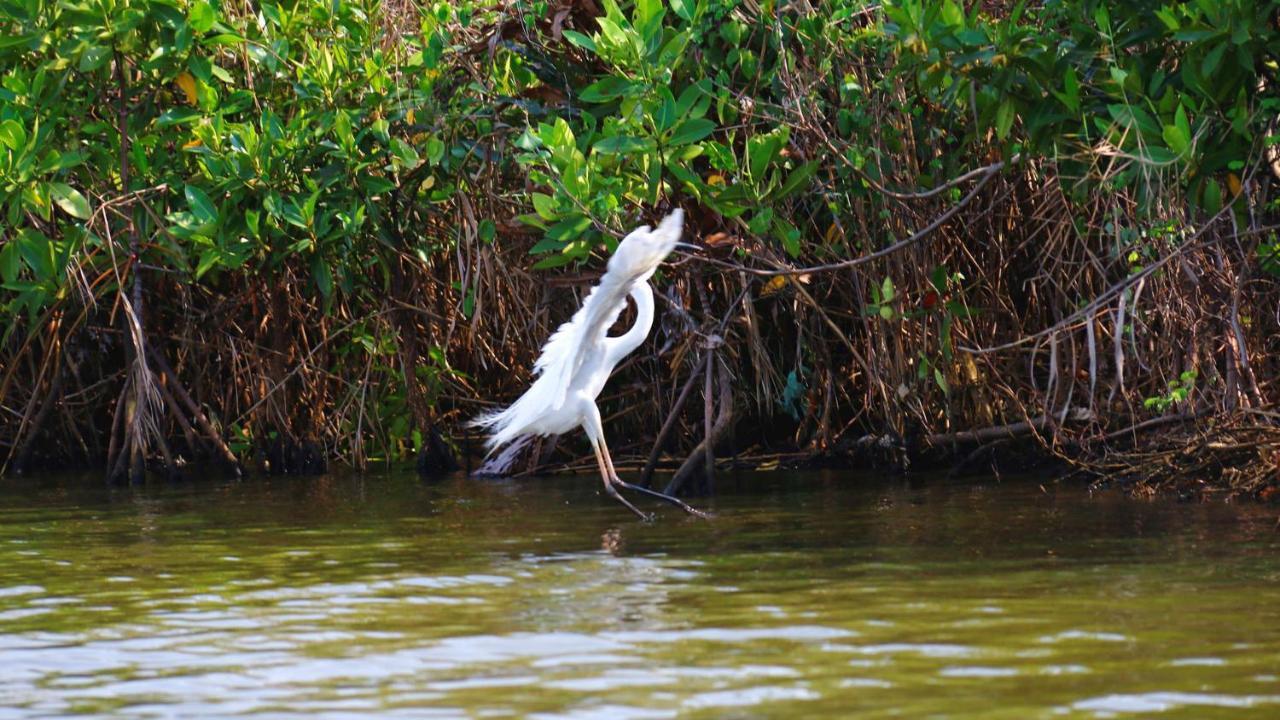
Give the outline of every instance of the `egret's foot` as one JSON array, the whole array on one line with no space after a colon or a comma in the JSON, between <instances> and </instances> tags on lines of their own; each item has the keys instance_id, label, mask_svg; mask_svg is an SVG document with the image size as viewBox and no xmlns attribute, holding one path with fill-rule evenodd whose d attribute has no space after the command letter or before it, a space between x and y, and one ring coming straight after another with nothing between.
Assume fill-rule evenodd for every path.
<instances>
[{"instance_id":1,"label":"egret's foot","mask_svg":"<svg viewBox=\"0 0 1280 720\"><path fill-rule=\"evenodd\" d=\"M645 521L649 521L653 520L653 516L642 511L621 495L612 484L606 482L605 487L606 492L610 497L619 502L635 514L641 519Z\"/></svg>"},{"instance_id":2,"label":"egret's foot","mask_svg":"<svg viewBox=\"0 0 1280 720\"><path fill-rule=\"evenodd\" d=\"M689 514L702 519L709 520L713 518L711 514L694 508L676 497L644 487L625 482L616 477L612 477L612 484L620 488L637 492L664 501L677 507Z\"/></svg>"}]
</instances>

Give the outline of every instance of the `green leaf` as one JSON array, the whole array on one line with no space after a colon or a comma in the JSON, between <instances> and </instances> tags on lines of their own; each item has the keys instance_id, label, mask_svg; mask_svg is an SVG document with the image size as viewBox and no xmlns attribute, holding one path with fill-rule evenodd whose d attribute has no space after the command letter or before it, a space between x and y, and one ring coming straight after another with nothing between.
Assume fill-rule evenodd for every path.
<instances>
[{"instance_id":1,"label":"green leaf","mask_svg":"<svg viewBox=\"0 0 1280 720\"><path fill-rule=\"evenodd\" d=\"M1162 135L1169 148L1175 154L1180 156L1185 153L1189 145L1189 139L1180 126L1176 125L1164 125Z\"/></svg>"},{"instance_id":2,"label":"green leaf","mask_svg":"<svg viewBox=\"0 0 1280 720\"><path fill-rule=\"evenodd\" d=\"M946 25L954 27L962 27L964 24L964 12L957 6L953 0L944 0L941 6L941 11L940 15L942 20Z\"/></svg>"},{"instance_id":3,"label":"green leaf","mask_svg":"<svg viewBox=\"0 0 1280 720\"><path fill-rule=\"evenodd\" d=\"M978 315L981 311L977 309L972 309L965 305L962 301L956 300L949 300L945 305L948 312L955 317L960 318L969 318Z\"/></svg>"},{"instance_id":4,"label":"green leaf","mask_svg":"<svg viewBox=\"0 0 1280 720\"><path fill-rule=\"evenodd\" d=\"M564 30L562 34L564 38L574 45L594 53L598 52L595 42L588 36L576 31L570 30Z\"/></svg>"},{"instance_id":5,"label":"green leaf","mask_svg":"<svg viewBox=\"0 0 1280 720\"><path fill-rule=\"evenodd\" d=\"M595 152L603 154L627 154L641 152L648 152L654 150L655 146L653 139L630 136L616 136L603 139L592 146Z\"/></svg>"},{"instance_id":6,"label":"green leaf","mask_svg":"<svg viewBox=\"0 0 1280 720\"><path fill-rule=\"evenodd\" d=\"M1149 161L1160 164L1167 164L1177 160L1178 153L1173 152L1169 149L1155 144L1151 144L1144 147L1144 155Z\"/></svg>"},{"instance_id":7,"label":"green leaf","mask_svg":"<svg viewBox=\"0 0 1280 720\"><path fill-rule=\"evenodd\" d=\"M805 186L816 172L819 166L818 161L810 161L793 170L778 190L773 193L774 198L783 199Z\"/></svg>"},{"instance_id":8,"label":"green leaf","mask_svg":"<svg viewBox=\"0 0 1280 720\"><path fill-rule=\"evenodd\" d=\"M0 123L0 142L7 146L14 151L20 151L26 144L27 135L22 125L14 119L8 119Z\"/></svg>"},{"instance_id":9,"label":"green leaf","mask_svg":"<svg viewBox=\"0 0 1280 720\"><path fill-rule=\"evenodd\" d=\"M608 18L600 17L597 21L601 29L604 38L612 47L622 51L631 50L637 57L638 43L638 36L633 29L624 30L617 24Z\"/></svg>"},{"instance_id":10,"label":"green leaf","mask_svg":"<svg viewBox=\"0 0 1280 720\"><path fill-rule=\"evenodd\" d=\"M17 235L17 241L21 255L31 269L38 283L42 283L52 280L55 273L55 267L53 247L52 241L41 233L31 229L24 229Z\"/></svg>"},{"instance_id":11,"label":"green leaf","mask_svg":"<svg viewBox=\"0 0 1280 720\"><path fill-rule=\"evenodd\" d=\"M81 193L70 186L62 183L50 183L50 189L52 198L64 212L78 219L87 220L91 215L91 210L88 201Z\"/></svg>"},{"instance_id":12,"label":"green leaf","mask_svg":"<svg viewBox=\"0 0 1280 720\"><path fill-rule=\"evenodd\" d=\"M193 123L202 117L202 113L193 108L187 107L179 107L168 110L161 114L155 121L157 126L161 128L177 125Z\"/></svg>"},{"instance_id":13,"label":"green leaf","mask_svg":"<svg viewBox=\"0 0 1280 720\"><path fill-rule=\"evenodd\" d=\"M209 248L202 252L195 271L195 279L198 280L210 270L220 263L221 255L221 251L217 248Z\"/></svg>"},{"instance_id":14,"label":"green leaf","mask_svg":"<svg viewBox=\"0 0 1280 720\"><path fill-rule=\"evenodd\" d=\"M18 48L29 51L33 51L38 49L47 36L46 33L35 32L20 35L16 34L5 37L0 37L0 52L6 51L11 49Z\"/></svg>"},{"instance_id":15,"label":"green leaf","mask_svg":"<svg viewBox=\"0 0 1280 720\"><path fill-rule=\"evenodd\" d=\"M1228 45L1228 42L1221 42L1207 53L1201 64L1201 72L1207 81L1212 84L1213 78L1211 77L1220 63Z\"/></svg>"},{"instance_id":16,"label":"green leaf","mask_svg":"<svg viewBox=\"0 0 1280 720\"><path fill-rule=\"evenodd\" d=\"M662 169L663 166L660 158L656 152L650 155L648 159L648 174L647 201L652 205L658 202L661 189Z\"/></svg>"},{"instance_id":17,"label":"green leaf","mask_svg":"<svg viewBox=\"0 0 1280 720\"><path fill-rule=\"evenodd\" d=\"M664 133L672 128L678 118L675 97L667 86L661 86L657 90L661 100L654 118L654 124L658 133Z\"/></svg>"},{"instance_id":18,"label":"green leaf","mask_svg":"<svg viewBox=\"0 0 1280 720\"><path fill-rule=\"evenodd\" d=\"M377 176L365 175L359 179L360 184L366 191L372 195L379 195L390 192L397 187L396 183L386 178Z\"/></svg>"},{"instance_id":19,"label":"green leaf","mask_svg":"<svg viewBox=\"0 0 1280 720\"><path fill-rule=\"evenodd\" d=\"M1102 2L1095 10L1094 15L1094 19L1099 29L1105 34L1110 34L1111 28L1110 16L1106 4Z\"/></svg>"},{"instance_id":20,"label":"green leaf","mask_svg":"<svg viewBox=\"0 0 1280 720\"><path fill-rule=\"evenodd\" d=\"M188 19L193 30L198 33L204 33L209 31L213 26L216 20L216 12L210 3L205 0L198 0L191 5L188 12Z\"/></svg>"},{"instance_id":21,"label":"green leaf","mask_svg":"<svg viewBox=\"0 0 1280 720\"><path fill-rule=\"evenodd\" d=\"M563 249L565 244L563 241L554 239L549 237L543 237L528 250L529 254L534 255L543 254L555 251L557 252Z\"/></svg>"},{"instance_id":22,"label":"green leaf","mask_svg":"<svg viewBox=\"0 0 1280 720\"><path fill-rule=\"evenodd\" d=\"M550 269L563 266L572 263L577 259L574 255L565 253L559 253L546 256L534 264L532 269L539 270Z\"/></svg>"},{"instance_id":23,"label":"green leaf","mask_svg":"<svg viewBox=\"0 0 1280 720\"><path fill-rule=\"evenodd\" d=\"M80 165L86 160L85 152L79 150L67 152L59 152L51 149L41 162L38 172L45 173L53 173Z\"/></svg>"},{"instance_id":24,"label":"green leaf","mask_svg":"<svg viewBox=\"0 0 1280 720\"><path fill-rule=\"evenodd\" d=\"M1064 82L1065 104L1074 112L1079 112L1080 108L1079 89L1079 83L1074 67L1069 67L1064 77Z\"/></svg>"},{"instance_id":25,"label":"green leaf","mask_svg":"<svg viewBox=\"0 0 1280 720\"><path fill-rule=\"evenodd\" d=\"M200 224L207 224L216 221L218 213L216 208L207 194L203 190L193 185L189 184L185 186L184 194L189 207L193 215Z\"/></svg>"},{"instance_id":26,"label":"green leaf","mask_svg":"<svg viewBox=\"0 0 1280 720\"><path fill-rule=\"evenodd\" d=\"M1118 103L1108 105L1108 112L1115 121L1126 128L1136 128L1146 136L1155 137L1160 135L1161 127L1150 114L1140 107Z\"/></svg>"},{"instance_id":27,"label":"green leaf","mask_svg":"<svg viewBox=\"0 0 1280 720\"><path fill-rule=\"evenodd\" d=\"M596 103L608 101L620 97L632 94L638 89L638 84L628 79L615 76L606 76L583 89L579 96L582 101Z\"/></svg>"},{"instance_id":28,"label":"green leaf","mask_svg":"<svg viewBox=\"0 0 1280 720\"><path fill-rule=\"evenodd\" d=\"M710 81L705 78L699 82L685 88L680 94L676 104L677 115L682 116L688 115L697 118L703 117L709 107L710 97Z\"/></svg>"},{"instance_id":29,"label":"green leaf","mask_svg":"<svg viewBox=\"0 0 1280 720\"><path fill-rule=\"evenodd\" d=\"M1155 11L1154 13L1165 25L1168 30L1173 31L1178 31L1181 25L1169 8L1165 7Z\"/></svg>"},{"instance_id":30,"label":"green leaf","mask_svg":"<svg viewBox=\"0 0 1280 720\"><path fill-rule=\"evenodd\" d=\"M578 214L553 225L548 229L546 238L563 243L576 240L591 227L591 218Z\"/></svg>"},{"instance_id":31,"label":"green leaf","mask_svg":"<svg viewBox=\"0 0 1280 720\"><path fill-rule=\"evenodd\" d=\"M539 217L546 220L554 220L558 215L556 202L551 196L540 193L533 193L531 196L532 202Z\"/></svg>"},{"instance_id":32,"label":"green leaf","mask_svg":"<svg viewBox=\"0 0 1280 720\"><path fill-rule=\"evenodd\" d=\"M110 56L110 48L98 45L91 45L81 55L78 65L78 70L82 73L87 73L97 69L103 65Z\"/></svg>"},{"instance_id":33,"label":"green leaf","mask_svg":"<svg viewBox=\"0 0 1280 720\"><path fill-rule=\"evenodd\" d=\"M942 294L946 292L947 286L947 276L946 267L940 264L935 266L931 274L929 279L932 286L937 293Z\"/></svg>"},{"instance_id":34,"label":"green leaf","mask_svg":"<svg viewBox=\"0 0 1280 720\"><path fill-rule=\"evenodd\" d=\"M996 113L996 127L997 137L1002 140L1008 136L1015 116L1015 108L1011 98L1004 98L998 107Z\"/></svg>"},{"instance_id":35,"label":"green leaf","mask_svg":"<svg viewBox=\"0 0 1280 720\"><path fill-rule=\"evenodd\" d=\"M782 244L785 252L792 258L799 256L802 250L800 239L801 239L801 231L789 222L777 216L773 221L772 227L774 235Z\"/></svg>"},{"instance_id":36,"label":"green leaf","mask_svg":"<svg viewBox=\"0 0 1280 720\"><path fill-rule=\"evenodd\" d=\"M881 295L880 303L889 303L895 298L895 287L891 278L886 276L883 281L880 289Z\"/></svg>"},{"instance_id":37,"label":"green leaf","mask_svg":"<svg viewBox=\"0 0 1280 720\"><path fill-rule=\"evenodd\" d=\"M426 147L428 162L432 165L438 165L444 157L445 151L445 143L439 138L433 135L428 138Z\"/></svg>"},{"instance_id":38,"label":"green leaf","mask_svg":"<svg viewBox=\"0 0 1280 720\"><path fill-rule=\"evenodd\" d=\"M20 242L6 242L0 249L0 281L6 284L16 283L21 267L21 253Z\"/></svg>"},{"instance_id":39,"label":"green leaf","mask_svg":"<svg viewBox=\"0 0 1280 720\"><path fill-rule=\"evenodd\" d=\"M1212 180L1206 180L1203 191L1202 209L1209 215L1215 215L1222 209L1222 195L1221 188L1218 183Z\"/></svg>"},{"instance_id":40,"label":"green leaf","mask_svg":"<svg viewBox=\"0 0 1280 720\"><path fill-rule=\"evenodd\" d=\"M316 254L311 257L311 267L314 280L324 299L327 301L331 298L333 291L333 280L330 268L321 255Z\"/></svg>"},{"instance_id":41,"label":"green leaf","mask_svg":"<svg viewBox=\"0 0 1280 720\"><path fill-rule=\"evenodd\" d=\"M751 137L747 142L747 150L748 170L752 178L757 181L762 181L764 170L777 158L789 139L789 130L785 127L781 127L768 133Z\"/></svg>"},{"instance_id":42,"label":"green leaf","mask_svg":"<svg viewBox=\"0 0 1280 720\"><path fill-rule=\"evenodd\" d=\"M694 19L694 12L690 0L669 0L669 4L673 12L680 18L687 22L692 22Z\"/></svg>"},{"instance_id":43,"label":"green leaf","mask_svg":"<svg viewBox=\"0 0 1280 720\"><path fill-rule=\"evenodd\" d=\"M691 38L689 32L680 32L672 36L661 48L658 54L657 63L659 67L671 67L675 65L683 55L686 48Z\"/></svg>"},{"instance_id":44,"label":"green leaf","mask_svg":"<svg viewBox=\"0 0 1280 720\"><path fill-rule=\"evenodd\" d=\"M638 26L647 24L662 12L662 4L660 0L635 0L633 19L634 23Z\"/></svg>"},{"instance_id":45,"label":"green leaf","mask_svg":"<svg viewBox=\"0 0 1280 720\"><path fill-rule=\"evenodd\" d=\"M390 142L392 155L400 166L411 169L418 166L421 162L421 158L415 149L410 145L397 137L392 137Z\"/></svg>"},{"instance_id":46,"label":"green leaf","mask_svg":"<svg viewBox=\"0 0 1280 720\"><path fill-rule=\"evenodd\" d=\"M684 122L677 126L667 144L676 147L697 142L707 137L714 131L716 124L711 120L704 118L696 118Z\"/></svg>"}]
</instances>

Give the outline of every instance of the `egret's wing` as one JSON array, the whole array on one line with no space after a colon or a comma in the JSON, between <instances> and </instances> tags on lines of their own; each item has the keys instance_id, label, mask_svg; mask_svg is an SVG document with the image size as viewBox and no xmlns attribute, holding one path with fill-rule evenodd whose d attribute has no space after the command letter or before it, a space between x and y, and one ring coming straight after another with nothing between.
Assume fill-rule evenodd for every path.
<instances>
[{"instance_id":1,"label":"egret's wing","mask_svg":"<svg viewBox=\"0 0 1280 720\"><path fill-rule=\"evenodd\" d=\"M590 292L581 307L570 320L561 325L543 346L542 351L534 366L534 373L549 381L554 393L549 409L560 408L572 381L588 353L603 351L601 342L626 305L626 298L638 276L634 273L610 269Z\"/></svg>"},{"instance_id":2,"label":"egret's wing","mask_svg":"<svg viewBox=\"0 0 1280 720\"><path fill-rule=\"evenodd\" d=\"M490 434L486 444L490 453L525 434L537 434L540 420L563 406L571 383L588 352L604 350L602 339L625 306L627 293L635 280L619 272L607 272L590 292L582 306L569 321L562 324L545 344L534 366L536 378L532 384L514 403L503 409L482 414L470 422L471 426L488 429Z\"/></svg>"}]
</instances>

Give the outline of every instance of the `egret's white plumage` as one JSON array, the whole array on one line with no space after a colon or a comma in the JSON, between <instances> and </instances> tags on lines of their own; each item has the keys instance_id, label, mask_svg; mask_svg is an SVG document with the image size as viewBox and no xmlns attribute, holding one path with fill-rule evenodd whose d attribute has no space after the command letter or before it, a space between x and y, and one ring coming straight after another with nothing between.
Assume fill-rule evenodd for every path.
<instances>
[{"instance_id":1,"label":"egret's white plumage","mask_svg":"<svg viewBox=\"0 0 1280 720\"><path fill-rule=\"evenodd\" d=\"M595 401L616 365L645 341L654 320L654 299L648 280L679 242L683 223L683 212L677 208L654 229L644 225L629 234L620 243L608 263L606 273L588 295L580 309L549 338L534 366L535 381L519 399L505 409L478 417L470 424L490 430L486 444L490 453L520 437L561 434L582 426L595 450L608 493L642 516L631 504L617 494L615 485L654 495L694 513L701 514L674 498L621 482L613 469ZM635 301L638 316L632 327L621 336L610 337L606 334L625 307L628 295Z\"/></svg>"}]
</instances>

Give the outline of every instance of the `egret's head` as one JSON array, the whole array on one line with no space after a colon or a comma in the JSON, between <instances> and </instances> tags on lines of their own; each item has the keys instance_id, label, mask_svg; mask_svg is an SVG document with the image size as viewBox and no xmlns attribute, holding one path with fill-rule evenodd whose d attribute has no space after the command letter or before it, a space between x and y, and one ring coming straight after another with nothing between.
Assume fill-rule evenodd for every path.
<instances>
[{"instance_id":1,"label":"egret's head","mask_svg":"<svg viewBox=\"0 0 1280 720\"><path fill-rule=\"evenodd\" d=\"M683 225L683 210L676 209L660 222L656 229L652 229L648 226L642 226L629 234L620 242L617 249L608 262L609 271L647 279L675 248L681 236Z\"/></svg>"}]
</instances>

